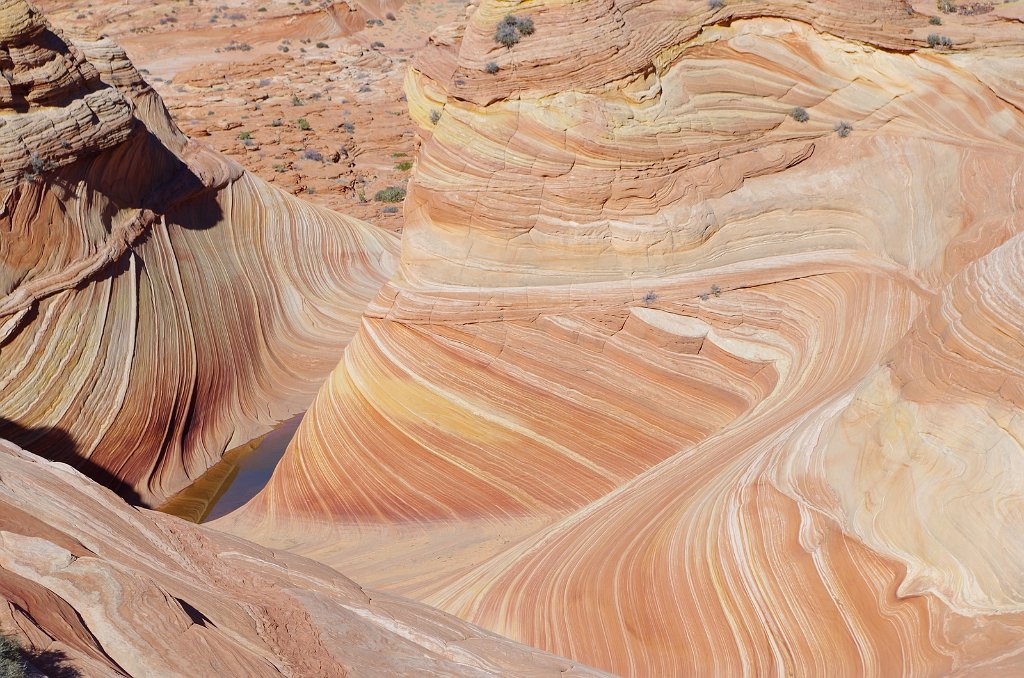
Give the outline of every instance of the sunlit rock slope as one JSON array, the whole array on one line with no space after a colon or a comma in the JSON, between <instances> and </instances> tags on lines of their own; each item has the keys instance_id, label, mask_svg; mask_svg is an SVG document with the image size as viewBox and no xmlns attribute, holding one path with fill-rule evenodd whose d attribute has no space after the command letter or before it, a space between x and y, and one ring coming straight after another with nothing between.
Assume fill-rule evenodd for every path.
<instances>
[{"instance_id":1,"label":"sunlit rock slope","mask_svg":"<svg viewBox=\"0 0 1024 678\"><path fill-rule=\"evenodd\" d=\"M17 636L48 676L227 676L245 678L260 676L530 676L599 675L574 663L516 644L420 604L362 588L324 565L283 552L273 552L240 539L155 512L130 507L117 496L64 465L42 460L0 439L0 631Z\"/></svg>"},{"instance_id":2,"label":"sunlit rock slope","mask_svg":"<svg viewBox=\"0 0 1024 678\"><path fill-rule=\"evenodd\" d=\"M1024 447L1022 182L1024 178L1024 6L1019 1L944 15L933 4L880 0L850 2L657 0L518 3L484 0L463 25L441 28L406 80L410 108L424 140L409 193L399 272L377 297L264 492L218 526L333 563L358 581L412 596L519 640L625 675L1003 675L1024 670ZM496 27L510 11L532 18L536 30L508 49L494 43Z\"/></svg>"},{"instance_id":3,"label":"sunlit rock slope","mask_svg":"<svg viewBox=\"0 0 1024 678\"><path fill-rule=\"evenodd\" d=\"M233 162L188 139L174 126L161 102L114 44L104 39L70 42L23 0L0 0L0 323L0 435L70 463L134 501L155 504L177 491L216 462L224 450L245 442L305 407L355 330L360 313L397 264L395 239L364 223L311 206L262 183Z\"/></svg>"}]
</instances>

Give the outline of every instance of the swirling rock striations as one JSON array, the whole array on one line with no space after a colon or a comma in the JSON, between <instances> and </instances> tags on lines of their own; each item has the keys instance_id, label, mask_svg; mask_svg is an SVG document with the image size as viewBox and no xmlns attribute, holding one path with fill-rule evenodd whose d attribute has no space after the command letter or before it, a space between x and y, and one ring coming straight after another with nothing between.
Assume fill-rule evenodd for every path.
<instances>
[{"instance_id":1,"label":"swirling rock striations","mask_svg":"<svg viewBox=\"0 0 1024 678\"><path fill-rule=\"evenodd\" d=\"M230 161L181 135L157 97L118 47L105 38L69 43L24 1L6 0L0 6L0 168L0 434L31 450L46 450L138 502L153 505L181 489L215 463L224 451L247 441L305 407L356 328L360 313L396 265L394 238L363 223L304 203L264 184Z\"/></svg>"},{"instance_id":2,"label":"swirling rock striations","mask_svg":"<svg viewBox=\"0 0 1024 678\"><path fill-rule=\"evenodd\" d=\"M17 636L45 660L41 668L49 675L114 676L335 676L358 675L431 676L593 676L603 674L517 644L417 603L365 589L321 564L283 552L276 552L160 513L136 509L67 466L39 459L0 439L0 630Z\"/></svg>"},{"instance_id":3,"label":"swirling rock striations","mask_svg":"<svg viewBox=\"0 0 1024 678\"><path fill-rule=\"evenodd\" d=\"M616 1L514 3L482 1L464 25L441 30L407 77L409 105L424 140L409 193L399 272L379 294L264 492L216 526L322 559L361 581L417 598L516 639L623 675L990 675L1021 671L1024 660L1024 572L1021 568L1021 436L1021 182L1024 178L1024 53L1015 3L975 16L941 15L952 49L929 49L927 2L744 2ZM495 25L508 11L532 16L537 30L509 49L494 44Z\"/></svg>"}]
</instances>

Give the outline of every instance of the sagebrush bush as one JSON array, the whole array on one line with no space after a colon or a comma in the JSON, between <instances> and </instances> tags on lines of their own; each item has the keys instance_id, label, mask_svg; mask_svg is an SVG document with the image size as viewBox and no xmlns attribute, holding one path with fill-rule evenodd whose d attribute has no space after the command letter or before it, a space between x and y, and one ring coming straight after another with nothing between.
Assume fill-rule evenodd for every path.
<instances>
[{"instance_id":1,"label":"sagebrush bush","mask_svg":"<svg viewBox=\"0 0 1024 678\"><path fill-rule=\"evenodd\" d=\"M798 122L803 123L807 122L809 119L809 115L805 108L797 106L799 107L794 107L790 113L791 117Z\"/></svg>"},{"instance_id":2,"label":"sagebrush bush","mask_svg":"<svg viewBox=\"0 0 1024 678\"><path fill-rule=\"evenodd\" d=\"M0 678L22 678L25 676L27 667L24 656L24 652L19 643L14 639L0 633Z\"/></svg>"},{"instance_id":3,"label":"sagebrush bush","mask_svg":"<svg viewBox=\"0 0 1024 678\"><path fill-rule=\"evenodd\" d=\"M848 137L853 130L853 128L851 124L845 121L841 121L836 124L834 129L839 137L844 138Z\"/></svg>"},{"instance_id":4,"label":"sagebrush bush","mask_svg":"<svg viewBox=\"0 0 1024 678\"><path fill-rule=\"evenodd\" d=\"M528 17L519 17L513 14L509 14L504 17L501 22L497 25L494 38L497 43L510 48L519 42L522 37L532 35L535 31L534 21Z\"/></svg>"},{"instance_id":5,"label":"sagebrush bush","mask_svg":"<svg viewBox=\"0 0 1024 678\"><path fill-rule=\"evenodd\" d=\"M440 121L441 117L441 112L435 109L431 111L430 116L430 120L432 124L436 125Z\"/></svg>"},{"instance_id":6,"label":"sagebrush bush","mask_svg":"<svg viewBox=\"0 0 1024 678\"><path fill-rule=\"evenodd\" d=\"M33 177L39 176L44 172L51 168L50 163L35 153L31 153L29 161L29 169L28 174Z\"/></svg>"},{"instance_id":7,"label":"sagebrush bush","mask_svg":"<svg viewBox=\"0 0 1024 678\"><path fill-rule=\"evenodd\" d=\"M489 74L494 74L499 71L499 67L497 63L493 61L486 63L484 68L485 72Z\"/></svg>"},{"instance_id":8,"label":"sagebrush bush","mask_svg":"<svg viewBox=\"0 0 1024 678\"><path fill-rule=\"evenodd\" d=\"M495 34L494 41L509 49L520 41L521 37L515 26L503 22L498 25Z\"/></svg>"},{"instance_id":9,"label":"sagebrush bush","mask_svg":"<svg viewBox=\"0 0 1024 678\"><path fill-rule=\"evenodd\" d=\"M953 40L947 36L938 35L938 34L928 34L927 39L928 45L933 48L940 47L953 47Z\"/></svg>"},{"instance_id":10,"label":"sagebrush bush","mask_svg":"<svg viewBox=\"0 0 1024 678\"><path fill-rule=\"evenodd\" d=\"M389 203L397 203L403 201L406 195L406 190L403 188L395 186L390 186L377 192L374 196L375 201Z\"/></svg>"}]
</instances>

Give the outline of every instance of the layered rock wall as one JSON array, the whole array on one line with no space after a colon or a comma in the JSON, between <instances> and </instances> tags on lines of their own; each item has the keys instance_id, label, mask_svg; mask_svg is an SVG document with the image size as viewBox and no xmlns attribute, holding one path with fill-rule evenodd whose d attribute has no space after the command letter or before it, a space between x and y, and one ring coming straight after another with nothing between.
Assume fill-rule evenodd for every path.
<instances>
[{"instance_id":1,"label":"layered rock wall","mask_svg":"<svg viewBox=\"0 0 1024 678\"><path fill-rule=\"evenodd\" d=\"M117 47L103 38L71 44L23 1L4 3L0 51L7 94L0 96L0 328L0 433L31 450L42 450L72 464L136 502L154 505L188 484L216 462L225 451L269 430L274 424L303 409L356 327L360 312L395 266L395 238L361 222L309 205L264 184L236 164L181 135L160 100Z\"/></svg>"},{"instance_id":2,"label":"layered rock wall","mask_svg":"<svg viewBox=\"0 0 1024 678\"><path fill-rule=\"evenodd\" d=\"M1020 10L1012 3L980 16L941 16L953 48L928 48L930 5L898 2L806 3L609 2L482 2L463 25L443 29L407 78L410 108L425 138L408 198L400 271L377 297L264 492L219 526L334 563L359 580L411 595L517 639L624 675L982 675L1021 668L1023 580L1016 565L1020 458L1017 319L1024 127L1018 92L1024 76ZM495 25L510 11L533 19L537 30L509 49L494 44Z\"/></svg>"}]
</instances>

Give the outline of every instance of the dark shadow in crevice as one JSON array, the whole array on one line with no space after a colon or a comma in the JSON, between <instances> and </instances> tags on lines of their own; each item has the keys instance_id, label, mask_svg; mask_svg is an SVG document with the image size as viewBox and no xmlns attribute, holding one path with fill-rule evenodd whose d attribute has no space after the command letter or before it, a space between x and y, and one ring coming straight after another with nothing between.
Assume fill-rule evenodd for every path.
<instances>
[{"instance_id":1,"label":"dark shadow in crevice","mask_svg":"<svg viewBox=\"0 0 1024 678\"><path fill-rule=\"evenodd\" d=\"M77 445L71 436L62 429L54 427L32 428L23 426L6 418L0 417L0 438L8 440L25 450L47 459L69 464L94 481L110 489L135 506L142 505L141 498L134 489L125 483L110 471L87 458L83 458L78 455Z\"/></svg>"},{"instance_id":2,"label":"dark shadow in crevice","mask_svg":"<svg viewBox=\"0 0 1024 678\"><path fill-rule=\"evenodd\" d=\"M179 598L175 598L186 614L187 614L194 624L204 627L214 627L215 625L201 612L185 600Z\"/></svg>"}]
</instances>

